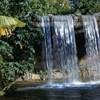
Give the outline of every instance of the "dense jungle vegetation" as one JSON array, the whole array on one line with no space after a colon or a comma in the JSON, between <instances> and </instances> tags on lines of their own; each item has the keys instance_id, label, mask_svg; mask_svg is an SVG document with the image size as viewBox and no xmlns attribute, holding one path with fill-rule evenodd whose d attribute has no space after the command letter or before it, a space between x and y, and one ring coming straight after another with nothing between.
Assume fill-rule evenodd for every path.
<instances>
[{"instance_id":1,"label":"dense jungle vegetation","mask_svg":"<svg viewBox=\"0 0 100 100\"><path fill-rule=\"evenodd\" d=\"M6 89L6 91L9 87L9 83L10 84L16 80L16 78L22 76L26 73L31 72L33 73L34 71L34 66L36 62L36 61L35 57L36 53L35 47L38 45L41 45L41 43L44 39L44 34L39 27L32 23L39 23L38 16L46 15L47 14L60 15L64 15L76 13L86 14L90 14L94 13L99 12L100 8L100 1L98 0L88 0L90 1L84 0L74 0L68 1L70 0L0 0L0 16L7 16L11 17L16 18L26 24L25 27L21 27L11 26L9 27L13 30L12 33L14 34L8 35L3 35L3 33L1 33L0 38L0 88L1 92L0 93L2 96L2 92ZM0 21L2 21L1 18ZM0 32L2 32L1 29ZM1 24L0 27L2 26Z\"/></svg>"}]
</instances>

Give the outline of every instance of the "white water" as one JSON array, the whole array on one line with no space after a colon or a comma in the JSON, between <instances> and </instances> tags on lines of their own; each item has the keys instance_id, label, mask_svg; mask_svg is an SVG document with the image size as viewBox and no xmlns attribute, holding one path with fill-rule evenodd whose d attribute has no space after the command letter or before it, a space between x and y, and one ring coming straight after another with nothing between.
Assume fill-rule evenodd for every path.
<instances>
[{"instance_id":1,"label":"white water","mask_svg":"<svg viewBox=\"0 0 100 100\"><path fill-rule=\"evenodd\" d=\"M44 63L44 67L48 69L49 83L51 83L52 85L53 81L52 75L53 69L53 65L52 58L53 60L52 55L52 49L51 38L50 25L49 16L42 16L44 17L40 17L40 19L41 23L40 23L42 31L45 33L45 39L43 43L42 44L42 54Z\"/></svg>"},{"instance_id":2,"label":"white water","mask_svg":"<svg viewBox=\"0 0 100 100\"><path fill-rule=\"evenodd\" d=\"M53 75L53 71L55 68L59 68L63 73L63 78L62 82L63 84L71 83L75 83L79 82L79 76L77 62L77 55L75 37L74 29L73 24L73 20L71 16L52 16L52 23L50 24L49 16L44 16L40 18L41 22L41 28L45 34L45 40L42 45L42 53L44 62L44 66L48 69L49 81L48 83L52 85L56 83L54 83ZM100 39L98 27L96 19L94 16L89 16L86 15L82 16L85 33L85 36L86 44L85 44L88 61L87 69L89 70L89 75L92 81L92 79L95 81L99 81L100 77L100 66L99 58L100 52ZM66 74L68 74L67 79L67 83L66 82ZM50 30L50 25L52 25L52 30ZM52 35L51 33L52 31Z\"/></svg>"},{"instance_id":3,"label":"white water","mask_svg":"<svg viewBox=\"0 0 100 100\"><path fill-rule=\"evenodd\" d=\"M88 81L90 82L77 82L73 83L75 82L71 83L62 83L64 84L60 83L56 83L50 84L49 83L42 85L38 86L34 86L28 87L30 86L26 87L22 88L22 86L20 89L19 87L17 91L21 91L30 89L34 90L32 89L56 89L69 88L89 88L93 87L100 86L100 81L94 81L96 82L92 81Z\"/></svg>"},{"instance_id":4,"label":"white water","mask_svg":"<svg viewBox=\"0 0 100 100\"><path fill-rule=\"evenodd\" d=\"M88 63L87 68L88 68L90 72L89 71L90 77L93 76L94 78L94 80L99 80L100 78L100 64L99 60L100 50L100 39L98 27L97 22L95 16L89 16L91 15L86 16L88 15L84 15L82 16L83 22L83 23L85 31L85 35L86 45L85 43L86 50L88 61Z\"/></svg>"},{"instance_id":5,"label":"white water","mask_svg":"<svg viewBox=\"0 0 100 100\"><path fill-rule=\"evenodd\" d=\"M51 35L50 26L49 16L44 16L40 18L41 22L41 27L43 31L45 34L45 40L42 45L42 52L43 56L45 59L46 63L44 63L48 70L49 74L49 83L52 84L53 82L53 67L56 68L60 68L58 69L62 70L63 74L63 83L66 83L66 74L70 74L68 76L69 81L67 82L71 82L76 81L79 79L77 61L77 55L76 57L77 53L76 48L75 36L73 24L73 20L71 16L52 16L52 34L54 35ZM54 43L51 43L52 42Z\"/></svg>"},{"instance_id":6,"label":"white water","mask_svg":"<svg viewBox=\"0 0 100 100\"><path fill-rule=\"evenodd\" d=\"M77 81L79 77L78 74L77 58L76 44L75 39L75 35L74 31L73 22L72 16L52 16L52 25L53 29L52 34L53 32L53 51L55 62L57 67L63 71L63 82L66 83L66 73L70 75L68 75L69 77L69 82Z\"/></svg>"}]
</instances>

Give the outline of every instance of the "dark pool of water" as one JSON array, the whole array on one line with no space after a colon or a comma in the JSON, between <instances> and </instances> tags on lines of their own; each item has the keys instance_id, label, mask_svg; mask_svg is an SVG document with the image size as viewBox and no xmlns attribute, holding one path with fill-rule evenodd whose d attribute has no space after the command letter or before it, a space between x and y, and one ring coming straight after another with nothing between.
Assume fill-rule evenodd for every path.
<instances>
[{"instance_id":1,"label":"dark pool of water","mask_svg":"<svg viewBox=\"0 0 100 100\"><path fill-rule=\"evenodd\" d=\"M3 98L0 98L0 100L100 100L100 85L98 84L92 84L92 85L90 84L80 85L78 87L77 82L75 86L74 84L68 85L68 84L64 86L60 84L61 85L57 84L53 85L55 86L44 85L42 85L47 83L40 83L42 84L38 83L34 84L33 83L29 84L23 83L21 84L17 84L15 85L19 88L18 89L15 93L11 94L8 95Z\"/></svg>"}]
</instances>

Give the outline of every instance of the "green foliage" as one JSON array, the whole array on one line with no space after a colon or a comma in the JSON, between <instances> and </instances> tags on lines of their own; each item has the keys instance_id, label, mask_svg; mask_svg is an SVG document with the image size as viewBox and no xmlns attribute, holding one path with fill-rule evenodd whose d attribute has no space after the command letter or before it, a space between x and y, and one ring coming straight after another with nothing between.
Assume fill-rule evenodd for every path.
<instances>
[{"instance_id":1,"label":"green foliage","mask_svg":"<svg viewBox=\"0 0 100 100\"><path fill-rule=\"evenodd\" d=\"M74 11L70 8L62 5L58 2L52 2L49 0L30 0L33 4L33 8L40 13L38 14L41 15L51 14L56 15L63 15L68 14L73 12Z\"/></svg>"},{"instance_id":2,"label":"green foliage","mask_svg":"<svg viewBox=\"0 0 100 100\"><path fill-rule=\"evenodd\" d=\"M75 12L76 13L80 13L84 15L85 14L86 15L98 12L100 11L100 1L98 0L93 1L95 0L88 0L90 1L86 0L78 0L78 4L76 4L74 8Z\"/></svg>"},{"instance_id":3,"label":"green foliage","mask_svg":"<svg viewBox=\"0 0 100 100\"><path fill-rule=\"evenodd\" d=\"M6 80L11 80L14 81L14 77L13 77L15 73L13 72L13 68L12 68L14 63L13 62L10 62L11 59L13 61L14 56L12 54L13 51L12 51L12 47L7 42L4 42L4 41L0 40L0 78L3 83L6 84L7 81ZM7 61L7 60L9 60ZM9 61L9 62L8 62ZM12 77L11 77L12 76ZM11 79L12 78L12 79Z\"/></svg>"},{"instance_id":4,"label":"green foliage","mask_svg":"<svg viewBox=\"0 0 100 100\"><path fill-rule=\"evenodd\" d=\"M8 36L1 36L0 39L0 74L0 83L1 81L3 85L2 89L3 88L9 84L11 82L15 81L17 77L21 76L28 72L33 72L34 70L34 66L36 62L35 55L35 45L40 44L44 39L44 33L38 27L33 24L33 22L39 22L38 19L37 11L33 9L33 3L29 1L25 0L1 0L0 3L0 9L1 9L0 13L1 15L5 15L15 17L20 20L26 23L26 26L22 28L18 28L12 27L13 31L14 30L12 35Z\"/></svg>"}]
</instances>

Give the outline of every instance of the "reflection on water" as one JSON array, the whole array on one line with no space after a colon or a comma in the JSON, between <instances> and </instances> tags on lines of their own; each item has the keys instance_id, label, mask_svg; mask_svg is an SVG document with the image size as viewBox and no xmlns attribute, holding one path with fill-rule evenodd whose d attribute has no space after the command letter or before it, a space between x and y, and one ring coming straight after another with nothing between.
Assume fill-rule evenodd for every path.
<instances>
[{"instance_id":1,"label":"reflection on water","mask_svg":"<svg viewBox=\"0 0 100 100\"><path fill-rule=\"evenodd\" d=\"M84 83L78 82L80 83L72 84L59 84L55 83L54 85L48 84L46 84L42 83L45 85L36 86L36 84L27 84L23 83L25 84L16 85L18 88L18 90L13 94L8 95L3 98L5 99L1 98L0 99L1 100L100 100L100 86L98 81L97 83L91 82Z\"/></svg>"}]
</instances>

